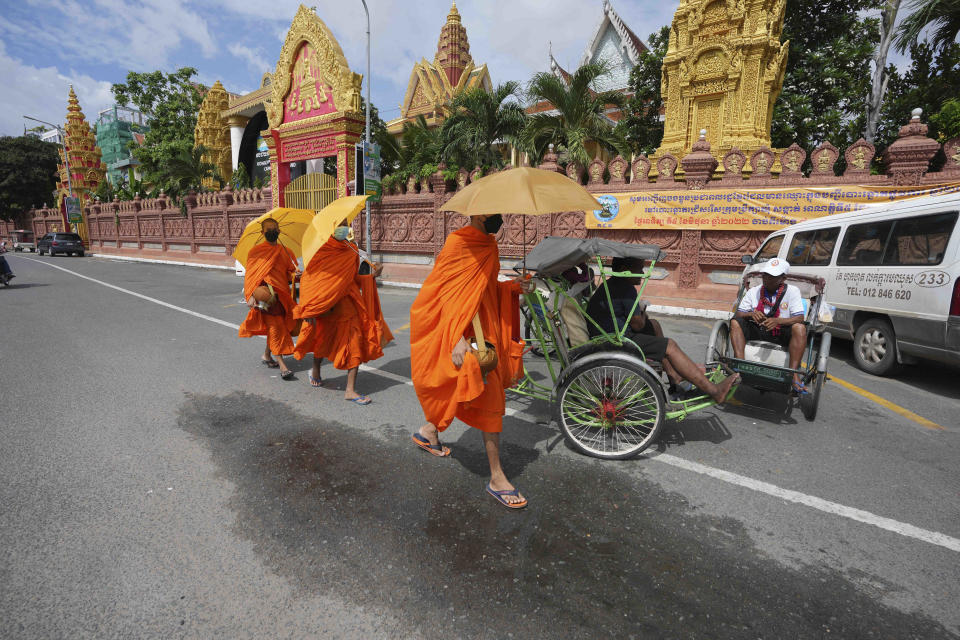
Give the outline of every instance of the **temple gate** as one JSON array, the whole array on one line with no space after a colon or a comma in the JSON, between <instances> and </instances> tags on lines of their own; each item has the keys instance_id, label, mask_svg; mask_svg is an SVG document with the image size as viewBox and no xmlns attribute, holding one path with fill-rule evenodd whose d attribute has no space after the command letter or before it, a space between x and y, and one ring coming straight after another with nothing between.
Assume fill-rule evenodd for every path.
<instances>
[{"instance_id":1,"label":"temple gate","mask_svg":"<svg viewBox=\"0 0 960 640\"><path fill-rule=\"evenodd\" d=\"M336 196L347 196L347 184L354 175L354 146L361 138L365 120L361 112L361 89L362 75L351 72L341 48L331 32L313 11L300 5L282 48L272 83L272 99L266 106L269 129L263 136L269 150L271 169L271 189L274 206L288 206L285 195L293 177L291 164L336 157Z\"/></svg>"}]
</instances>

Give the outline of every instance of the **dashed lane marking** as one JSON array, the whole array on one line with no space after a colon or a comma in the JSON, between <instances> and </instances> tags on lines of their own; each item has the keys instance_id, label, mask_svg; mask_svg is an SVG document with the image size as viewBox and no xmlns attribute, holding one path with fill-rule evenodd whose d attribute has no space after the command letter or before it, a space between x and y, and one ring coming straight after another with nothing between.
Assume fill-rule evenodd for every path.
<instances>
[{"instance_id":1,"label":"dashed lane marking","mask_svg":"<svg viewBox=\"0 0 960 640\"><path fill-rule=\"evenodd\" d=\"M643 457L658 462L797 504L895 533L899 535L942 547L960 553L960 539L938 532L925 529L866 511L774 485L766 482L664 453L644 453ZM202 319L236 330L239 325L168 303L76 272L44 261L24 258L70 274L120 292ZM407 385L412 385L411 378L365 365L361 365L361 369ZM508 407L505 414L527 422L535 423L536 419L515 408Z\"/></svg>"}]
</instances>

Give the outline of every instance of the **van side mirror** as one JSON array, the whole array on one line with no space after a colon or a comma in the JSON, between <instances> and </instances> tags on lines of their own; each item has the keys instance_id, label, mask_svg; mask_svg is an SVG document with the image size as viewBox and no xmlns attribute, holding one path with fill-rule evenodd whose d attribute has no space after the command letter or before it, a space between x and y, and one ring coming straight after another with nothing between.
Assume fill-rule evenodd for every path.
<instances>
[{"instance_id":1,"label":"van side mirror","mask_svg":"<svg viewBox=\"0 0 960 640\"><path fill-rule=\"evenodd\" d=\"M741 262L746 265L750 265L754 264L754 259L752 255L746 254L748 255L743 255L741 258Z\"/></svg>"}]
</instances>

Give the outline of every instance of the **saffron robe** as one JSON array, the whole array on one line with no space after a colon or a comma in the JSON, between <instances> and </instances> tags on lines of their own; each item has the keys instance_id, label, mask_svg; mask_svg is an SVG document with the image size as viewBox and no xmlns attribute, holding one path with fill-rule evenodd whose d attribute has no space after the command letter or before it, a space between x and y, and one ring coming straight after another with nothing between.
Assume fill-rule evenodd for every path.
<instances>
[{"instance_id":1,"label":"saffron robe","mask_svg":"<svg viewBox=\"0 0 960 640\"><path fill-rule=\"evenodd\" d=\"M312 351L316 358L327 358L336 369L347 370L383 356L383 348L393 337L383 317L374 275L358 275L358 255L347 241L340 241L331 237L312 258L302 277L300 303L294 310L294 319L316 318L316 324L303 323L293 356L299 360Z\"/></svg>"},{"instance_id":2,"label":"saffron robe","mask_svg":"<svg viewBox=\"0 0 960 640\"><path fill-rule=\"evenodd\" d=\"M500 432L505 411L505 389L513 385L522 374L522 357L524 342L520 339L519 301L520 285L515 282L497 282L500 265L495 237L472 227L464 227L449 236L411 309L411 364L413 384L427 420L442 431L456 418L475 428L488 432ZM468 352L460 369L453 364L451 355L460 338L473 336L472 319L479 312L485 340L495 345L498 356L498 368L483 377L476 358Z\"/></svg>"},{"instance_id":3,"label":"saffron robe","mask_svg":"<svg viewBox=\"0 0 960 640\"><path fill-rule=\"evenodd\" d=\"M272 286L277 296L277 302L283 307L284 315L270 315L256 308L251 309L238 331L239 337L252 337L256 335L265 335L271 353L277 355L287 355L293 353L294 349L291 333L295 326L293 311L295 304L291 294L291 279L297 268L296 256L290 249L282 245L265 242L256 245L249 251L244 280L244 300L249 300L256 288L263 284L268 284Z\"/></svg>"}]
</instances>

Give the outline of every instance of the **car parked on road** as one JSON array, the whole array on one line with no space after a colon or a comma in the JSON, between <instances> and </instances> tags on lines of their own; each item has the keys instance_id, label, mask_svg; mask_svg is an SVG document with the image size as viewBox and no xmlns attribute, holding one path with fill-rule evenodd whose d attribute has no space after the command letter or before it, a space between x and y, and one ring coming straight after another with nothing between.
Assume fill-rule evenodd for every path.
<instances>
[{"instance_id":1,"label":"car parked on road","mask_svg":"<svg viewBox=\"0 0 960 640\"><path fill-rule=\"evenodd\" d=\"M37 243L37 252L40 256L47 252L51 257L59 253L69 255L73 255L84 256L84 247L81 239L79 235L75 233L61 232L55 232L44 235Z\"/></svg>"},{"instance_id":2,"label":"car parked on road","mask_svg":"<svg viewBox=\"0 0 960 640\"><path fill-rule=\"evenodd\" d=\"M923 358L960 366L960 194L948 194L909 200L805 221L772 233L754 255L743 256L743 262L751 266L775 257L788 261L796 271L824 278L827 284L825 298L837 310L827 329L835 336L854 340L853 357L857 367L876 375L892 375L899 365Z\"/></svg>"}]
</instances>

